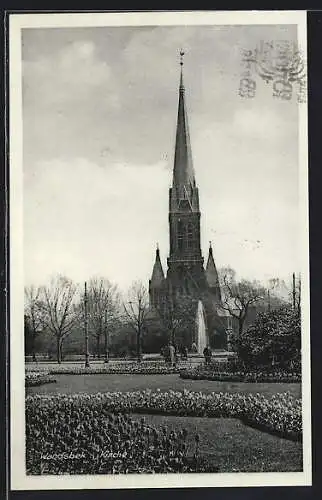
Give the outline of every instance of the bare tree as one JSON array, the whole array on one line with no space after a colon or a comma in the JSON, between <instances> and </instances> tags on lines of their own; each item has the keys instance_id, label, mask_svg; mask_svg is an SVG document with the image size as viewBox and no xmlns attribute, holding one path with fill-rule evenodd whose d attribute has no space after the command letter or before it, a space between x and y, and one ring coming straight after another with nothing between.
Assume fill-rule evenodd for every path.
<instances>
[{"instance_id":1,"label":"bare tree","mask_svg":"<svg viewBox=\"0 0 322 500\"><path fill-rule=\"evenodd\" d=\"M297 308L300 313L301 311L301 290L302 286L301 281L301 274L299 274L298 283L298 287L297 304Z\"/></svg>"},{"instance_id":2,"label":"bare tree","mask_svg":"<svg viewBox=\"0 0 322 500\"><path fill-rule=\"evenodd\" d=\"M259 301L264 299L266 292L265 288L260 285L257 281L242 280L238 282L236 279L236 272L230 268L226 268L221 271L221 285L222 297L221 308L229 312L231 316L237 319L238 323L238 336L241 338L243 331L245 321L250 308L252 306Z\"/></svg>"},{"instance_id":3,"label":"bare tree","mask_svg":"<svg viewBox=\"0 0 322 500\"><path fill-rule=\"evenodd\" d=\"M41 287L36 287L33 285L24 288L25 303L24 304L25 319L28 324L28 329L30 333L31 339L31 344L32 360L36 362L35 343L36 339L38 335L43 329L42 305L41 298Z\"/></svg>"},{"instance_id":4,"label":"bare tree","mask_svg":"<svg viewBox=\"0 0 322 500\"><path fill-rule=\"evenodd\" d=\"M96 340L96 352L99 359L100 357L101 339L104 333L105 335L105 357L108 347L107 336L112 323L117 319L119 312L119 295L116 286L112 284L106 278L92 278L89 283L88 298L88 310L90 329Z\"/></svg>"},{"instance_id":5,"label":"bare tree","mask_svg":"<svg viewBox=\"0 0 322 500\"><path fill-rule=\"evenodd\" d=\"M127 302L124 302L123 305L126 318L132 328L136 334L136 338L137 358L139 362L141 361L142 353L141 351L142 337L146 322L146 316L149 308L148 304L148 295L147 290L144 285L139 281L135 281L132 285L129 290L128 294L128 298Z\"/></svg>"},{"instance_id":6,"label":"bare tree","mask_svg":"<svg viewBox=\"0 0 322 500\"><path fill-rule=\"evenodd\" d=\"M61 364L62 358L62 346L64 339L68 336L75 325L79 317L79 312L80 308L76 306L75 301L76 297L77 287L73 282L64 276L58 275L52 279L49 286L42 287L42 293L43 303L42 307L43 315L43 323L50 333L54 335L56 339L57 351L57 362Z\"/></svg>"},{"instance_id":7,"label":"bare tree","mask_svg":"<svg viewBox=\"0 0 322 500\"><path fill-rule=\"evenodd\" d=\"M191 329L191 325L194 325L194 321L196 313L196 300L188 296L181 296L175 305L167 294L161 302L156 308L164 329L167 333L171 343L175 344L179 333Z\"/></svg>"}]
</instances>

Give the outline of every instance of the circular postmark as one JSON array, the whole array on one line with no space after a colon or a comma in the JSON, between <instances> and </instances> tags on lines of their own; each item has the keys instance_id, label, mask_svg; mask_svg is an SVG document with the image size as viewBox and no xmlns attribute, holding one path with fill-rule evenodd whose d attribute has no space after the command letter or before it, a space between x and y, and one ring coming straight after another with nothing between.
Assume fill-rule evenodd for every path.
<instances>
[{"instance_id":1,"label":"circular postmark","mask_svg":"<svg viewBox=\"0 0 322 500\"><path fill-rule=\"evenodd\" d=\"M274 41L261 41L259 45L253 50L244 51L243 62L247 64L248 78L254 73L267 83L272 85L272 95L277 98L290 101L295 94L298 102L306 102L306 62L299 48L295 43L288 40L276 40Z\"/></svg>"}]
</instances>

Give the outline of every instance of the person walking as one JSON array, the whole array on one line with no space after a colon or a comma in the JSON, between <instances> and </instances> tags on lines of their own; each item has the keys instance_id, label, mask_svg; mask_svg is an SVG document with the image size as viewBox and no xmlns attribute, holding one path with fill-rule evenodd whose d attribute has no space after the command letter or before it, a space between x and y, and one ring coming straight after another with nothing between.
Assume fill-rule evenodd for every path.
<instances>
[{"instance_id":1,"label":"person walking","mask_svg":"<svg viewBox=\"0 0 322 500\"><path fill-rule=\"evenodd\" d=\"M170 364L170 356L169 345L165 345L163 349L163 352L164 360L167 365Z\"/></svg>"},{"instance_id":2,"label":"person walking","mask_svg":"<svg viewBox=\"0 0 322 500\"><path fill-rule=\"evenodd\" d=\"M209 365L211 361L211 359L212 353L210 348L208 344L204 349L203 353L205 358L205 361L206 365Z\"/></svg>"},{"instance_id":3,"label":"person walking","mask_svg":"<svg viewBox=\"0 0 322 500\"><path fill-rule=\"evenodd\" d=\"M169 343L169 352L170 362L171 366L175 366L176 362L176 357L175 348L172 343Z\"/></svg>"}]
</instances>

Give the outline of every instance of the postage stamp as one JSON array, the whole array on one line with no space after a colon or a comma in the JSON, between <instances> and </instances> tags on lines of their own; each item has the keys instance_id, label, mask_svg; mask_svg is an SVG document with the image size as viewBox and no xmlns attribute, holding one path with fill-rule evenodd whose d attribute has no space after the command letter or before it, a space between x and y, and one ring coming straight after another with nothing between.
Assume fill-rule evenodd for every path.
<instances>
[{"instance_id":1,"label":"postage stamp","mask_svg":"<svg viewBox=\"0 0 322 500\"><path fill-rule=\"evenodd\" d=\"M9 14L10 131L10 345L11 485L17 490L297 485L311 485L310 371L307 130L306 125L306 12L234 12L86 13Z\"/></svg>"},{"instance_id":2,"label":"postage stamp","mask_svg":"<svg viewBox=\"0 0 322 500\"><path fill-rule=\"evenodd\" d=\"M284 100L289 100L296 95L297 103L306 103L307 78L305 58L295 42L287 40L276 40L274 41L260 41L259 46L252 50L242 50L242 64L244 68L241 74L239 93L240 97L253 98L256 94L256 84L255 75L259 76L267 84L271 84L272 88L272 96Z\"/></svg>"}]
</instances>

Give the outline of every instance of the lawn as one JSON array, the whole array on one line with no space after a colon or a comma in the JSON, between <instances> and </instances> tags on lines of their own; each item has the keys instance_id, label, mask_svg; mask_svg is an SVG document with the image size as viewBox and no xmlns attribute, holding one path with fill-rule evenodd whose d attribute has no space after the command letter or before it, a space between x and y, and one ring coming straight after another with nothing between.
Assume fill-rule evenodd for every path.
<instances>
[{"instance_id":1,"label":"lawn","mask_svg":"<svg viewBox=\"0 0 322 500\"><path fill-rule=\"evenodd\" d=\"M185 380L180 378L178 374L172 375L158 375L100 374L98 375L53 375L57 382L53 384L46 384L39 387L27 387L27 394L40 393L70 393L83 392L90 393L112 391L129 391L147 389L155 390L159 389L163 391L174 390L180 391L186 389L193 391L206 393L215 392L242 392L263 393L269 395L276 393L288 391L297 398L301 396L301 384L271 383L217 382L219 381L195 380Z\"/></svg>"},{"instance_id":2,"label":"lawn","mask_svg":"<svg viewBox=\"0 0 322 500\"><path fill-rule=\"evenodd\" d=\"M207 458L214 468L218 468L218 472L296 472L302 470L302 444L279 438L259 431L246 426L236 419L213 419L194 417L182 417L151 415L145 415L146 423L159 427L166 426L170 429L178 431L184 428L188 429L189 445L188 449L189 455L195 452L194 436L198 433L200 437L200 455ZM133 418L142 418L142 414L138 416L132 414Z\"/></svg>"},{"instance_id":3,"label":"lawn","mask_svg":"<svg viewBox=\"0 0 322 500\"><path fill-rule=\"evenodd\" d=\"M177 431L186 428L189 438L188 454L192 455L195 448L194 436L198 433L200 437L200 455L206 458L214 468L220 472L293 472L302 470L302 444L268 434L247 426L237 419L224 418L184 417L157 415L145 415L146 422L158 428L164 426ZM216 392L249 392L262 393L268 395L289 391L295 397L301 397L301 384L256 383L224 382L201 380L185 380L176 375L138 375L100 374L98 375L53 375L57 382L34 387L27 387L26 394L66 393L70 394L83 392L90 393L113 391L128 391L148 389L166 391L187 389L192 391L205 393ZM132 414L132 418L142 418L142 414L138 415Z\"/></svg>"}]
</instances>

